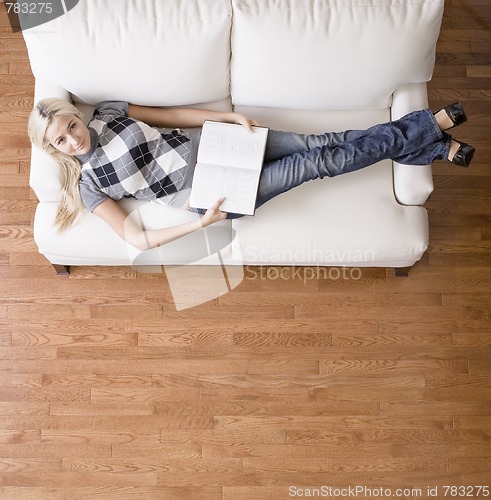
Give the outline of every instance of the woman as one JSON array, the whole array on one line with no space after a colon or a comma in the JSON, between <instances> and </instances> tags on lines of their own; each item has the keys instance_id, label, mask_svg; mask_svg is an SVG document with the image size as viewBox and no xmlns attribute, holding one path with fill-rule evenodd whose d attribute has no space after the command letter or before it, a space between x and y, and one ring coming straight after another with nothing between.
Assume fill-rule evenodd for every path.
<instances>
[{"instance_id":1,"label":"woman","mask_svg":"<svg viewBox=\"0 0 491 500\"><path fill-rule=\"evenodd\" d=\"M222 198L206 211L189 208L187 200L194 170L201 126L207 120L239 123L251 131L255 121L241 114L182 108L154 108L113 101L105 101L96 107L91 123L85 126L76 107L63 100L53 98L40 101L33 110L29 119L29 135L33 143L54 157L62 169L64 181L56 223L61 230L70 226L86 208L106 221L124 240L141 250L155 247L226 218L239 217L221 211ZM396 121L374 126L368 129L313 135L306 135L270 130L258 192L257 206L290 189L310 180L359 170L384 159L390 159L407 165L426 165L440 158L467 168L475 149L451 138L445 131L467 121L461 103L454 103L433 114L427 110L413 112ZM199 212L201 216L198 220L167 228L146 231L129 221L125 212L116 201L124 197L145 199ZM190 129L185 133L180 128Z\"/></svg>"}]
</instances>

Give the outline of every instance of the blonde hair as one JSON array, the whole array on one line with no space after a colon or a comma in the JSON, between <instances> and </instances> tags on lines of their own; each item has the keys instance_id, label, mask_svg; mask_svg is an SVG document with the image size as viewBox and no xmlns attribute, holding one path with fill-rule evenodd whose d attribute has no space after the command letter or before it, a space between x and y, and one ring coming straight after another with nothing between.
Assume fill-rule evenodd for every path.
<instances>
[{"instance_id":1,"label":"blonde hair","mask_svg":"<svg viewBox=\"0 0 491 500\"><path fill-rule=\"evenodd\" d=\"M28 132L31 142L54 158L62 172L62 191L55 222L60 231L70 227L84 211L84 206L80 194L79 183L81 171L81 165L77 158L64 154L51 145L46 138L46 131L55 116L72 115L82 120L82 114L75 106L64 100L56 98L48 98L38 102L30 114L28 125Z\"/></svg>"}]
</instances>

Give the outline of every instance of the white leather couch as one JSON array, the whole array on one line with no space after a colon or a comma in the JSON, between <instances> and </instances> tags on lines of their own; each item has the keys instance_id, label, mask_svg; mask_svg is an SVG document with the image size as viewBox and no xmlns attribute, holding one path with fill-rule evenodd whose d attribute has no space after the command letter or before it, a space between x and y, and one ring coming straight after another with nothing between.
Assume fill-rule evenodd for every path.
<instances>
[{"instance_id":1,"label":"white leather couch","mask_svg":"<svg viewBox=\"0 0 491 500\"><path fill-rule=\"evenodd\" d=\"M431 77L444 0L116 0L81 0L70 12L48 23L23 32L35 78L35 100L55 96L74 101L84 111L87 122L95 103L109 99L154 106L193 106L242 112L273 128L307 133L367 127L428 106L426 84ZM79 223L61 235L52 227L60 191L60 179L57 167L43 153L33 149L30 183L39 200L34 223L34 237L41 253L54 265L214 264L310 266L371 266L405 268L420 260L428 245L428 219L423 204L432 190L431 166L409 167L385 161L365 170L335 178L313 181L280 196L258 209L255 216L219 223L184 239L141 254L127 245L98 218L90 213ZM127 211L142 218L146 228L177 224L197 216L191 213L133 200L122 200Z\"/></svg>"}]
</instances>

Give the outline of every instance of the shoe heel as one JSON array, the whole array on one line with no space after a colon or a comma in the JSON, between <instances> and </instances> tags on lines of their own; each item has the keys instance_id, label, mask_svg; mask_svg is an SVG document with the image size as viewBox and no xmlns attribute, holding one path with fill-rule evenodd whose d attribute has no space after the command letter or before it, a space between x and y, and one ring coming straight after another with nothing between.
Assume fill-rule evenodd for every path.
<instances>
[{"instance_id":1,"label":"shoe heel","mask_svg":"<svg viewBox=\"0 0 491 500\"><path fill-rule=\"evenodd\" d=\"M459 126L467 121L467 117L464 110L462 105L459 101L443 108L453 124L451 128Z\"/></svg>"},{"instance_id":2,"label":"shoe heel","mask_svg":"<svg viewBox=\"0 0 491 500\"><path fill-rule=\"evenodd\" d=\"M458 141L454 141L459 144L459 148L453 157L451 163L461 167L468 168L473 158L476 149L468 144Z\"/></svg>"}]
</instances>

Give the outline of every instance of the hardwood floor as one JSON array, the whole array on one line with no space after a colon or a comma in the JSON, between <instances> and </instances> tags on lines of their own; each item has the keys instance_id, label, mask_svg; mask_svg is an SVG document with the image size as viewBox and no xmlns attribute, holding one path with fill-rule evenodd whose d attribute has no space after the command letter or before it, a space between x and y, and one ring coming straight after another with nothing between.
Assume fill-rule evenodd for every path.
<instances>
[{"instance_id":1,"label":"hardwood floor","mask_svg":"<svg viewBox=\"0 0 491 500\"><path fill-rule=\"evenodd\" d=\"M165 276L139 274L128 268L74 268L70 277L56 277L32 240L32 224L36 201L28 185L30 146L25 132L27 116L33 103L33 80L21 34L11 34L3 6L0 10L0 440L0 499L5 500L111 499L274 500L329 493L326 487L359 487L356 498L381 497L381 486L385 498L447 498L465 495L446 486L491 486L491 37L489 0L447 0L434 77L429 86L432 109L461 99L471 119L458 130L457 138L475 145L478 151L469 171L440 162L434 166L435 191L426 205L430 216L430 248L407 279L393 279L384 269L365 269L360 276L342 276L342 269L315 278L310 269L289 276L284 269L247 269L245 281L231 293L201 306L176 313ZM462 492L484 498L486 492L475 489Z\"/></svg>"}]
</instances>

